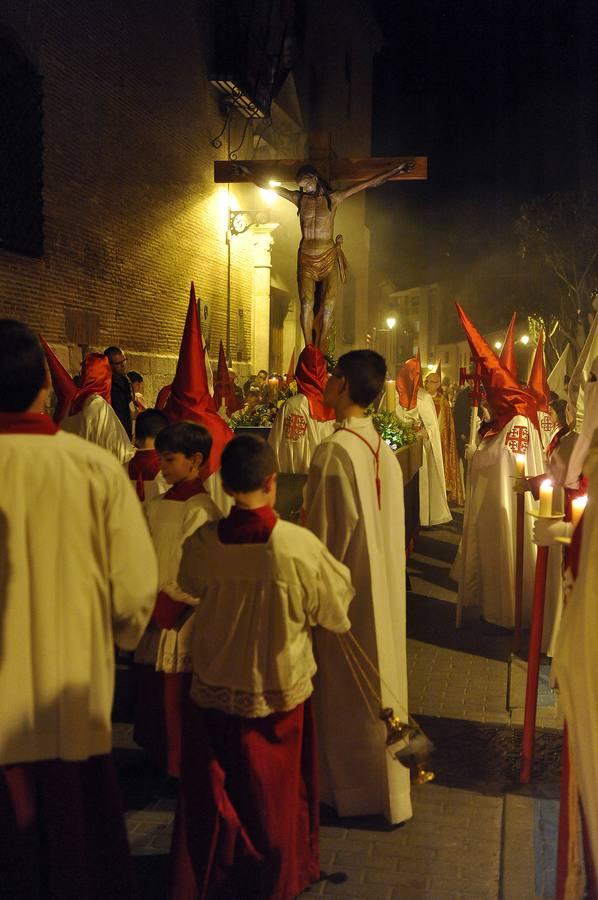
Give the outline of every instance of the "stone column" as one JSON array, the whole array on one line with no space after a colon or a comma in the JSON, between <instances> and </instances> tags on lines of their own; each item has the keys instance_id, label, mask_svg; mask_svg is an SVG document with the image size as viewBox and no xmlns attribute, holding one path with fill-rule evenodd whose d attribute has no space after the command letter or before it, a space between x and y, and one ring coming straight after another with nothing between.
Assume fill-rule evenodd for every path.
<instances>
[{"instance_id":1,"label":"stone column","mask_svg":"<svg viewBox=\"0 0 598 900\"><path fill-rule=\"evenodd\" d=\"M270 287L271 265L271 248L274 240L272 234L274 230L278 227L278 223L268 223L255 226L252 230L252 239L254 251L254 274L253 297L252 332L252 365L255 373L261 368L270 369Z\"/></svg>"}]
</instances>

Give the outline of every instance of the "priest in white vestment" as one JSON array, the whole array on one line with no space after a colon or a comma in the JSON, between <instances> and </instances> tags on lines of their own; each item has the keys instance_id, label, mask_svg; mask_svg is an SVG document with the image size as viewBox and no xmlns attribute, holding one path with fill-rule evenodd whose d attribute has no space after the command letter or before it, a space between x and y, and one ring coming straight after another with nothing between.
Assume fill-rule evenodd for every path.
<instances>
[{"instance_id":1,"label":"priest in white vestment","mask_svg":"<svg viewBox=\"0 0 598 900\"><path fill-rule=\"evenodd\" d=\"M438 416L432 396L424 389L421 379L421 365L418 353L417 357L407 360L399 371L396 381L397 389L397 416L413 419L421 424L421 435L423 443L422 465L419 471L420 522L423 527L443 524L453 520L448 504Z\"/></svg>"},{"instance_id":2,"label":"priest in white vestment","mask_svg":"<svg viewBox=\"0 0 598 900\"><path fill-rule=\"evenodd\" d=\"M310 344L304 348L299 357L295 372L298 394L286 400L279 410L271 430L268 441L276 454L280 472L292 474L304 474L308 472L313 453L320 442L333 432L335 412L323 404L323 393L328 377L326 360L321 350Z\"/></svg>"},{"instance_id":3,"label":"priest in white vestment","mask_svg":"<svg viewBox=\"0 0 598 900\"><path fill-rule=\"evenodd\" d=\"M365 411L384 387L386 365L382 357L371 350L352 351L340 358L325 388L324 401L336 410L336 431L316 448L306 484L304 500L306 526L320 538L335 557L349 567L356 594L351 607L352 632L379 671L383 681L374 680L383 706L391 706L404 722L407 715L407 670L406 659L404 513L402 472L393 453L377 433ZM409 771L386 753L384 725L371 717L335 636L320 631L314 636L318 669L315 696L321 762L320 769L322 801L334 807L340 816L383 814L392 825L412 817Z\"/></svg>"},{"instance_id":4,"label":"priest in white vestment","mask_svg":"<svg viewBox=\"0 0 598 900\"><path fill-rule=\"evenodd\" d=\"M464 514L463 533L458 556L453 571L458 584L458 606L480 605L485 620L502 627L513 628L515 623L516 496L513 490L516 474L515 457L520 454L525 455L525 475L534 476L544 472L544 462L534 399L500 363L495 353L475 328L461 308L457 306L473 355L482 361L482 378L492 419L470 461L470 474ZM533 592L536 552L532 539L532 519L526 514L524 518L523 601L522 624L529 622ZM533 501L529 492L525 494L525 512L533 510Z\"/></svg>"}]
</instances>

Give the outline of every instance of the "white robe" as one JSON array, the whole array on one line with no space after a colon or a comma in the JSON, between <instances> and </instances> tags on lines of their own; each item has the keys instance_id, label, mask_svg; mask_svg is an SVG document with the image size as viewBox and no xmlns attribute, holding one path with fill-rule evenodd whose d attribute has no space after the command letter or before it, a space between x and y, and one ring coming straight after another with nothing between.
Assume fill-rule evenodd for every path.
<instances>
[{"instance_id":1,"label":"white robe","mask_svg":"<svg viewBox=\"0 0 598 900\"><path fill-rule=\"evenodd\" d=\"M598 555L595 550L598 545L598 447L594 447L585 461L584 472L589 477L589 501L584 513L582 541L577 578L564 610L553 661L553 672L560 691L560 703L567 722L571 754L588 829L594 865L598 867L598 654L596 647L598 640L598 607L596 586L598 582Z\"/></svg>"},{"instance_id":2,"label":"white robe","mask_svg":"<svg viewBox=\"0 0 598 900\"><path fill-rule=\"evenodd\" d=\"M0 648L0 766L46 759L79 760L111 752L111 714L114 690L114 643L127 651L136 647L154 606L157 581L156 561L150 538L133 486L115 459L106 451L67 433L53 434L0 434L0 567L2 586Z\"/></svg>"},{"instance_id":3,"label":"white robe","mask_svg":"<svg viewBox=\"0 0 598 900\"><path fill-rule=\"evenodd\" d=\"M75 434L109 451L124 465L132 459L136 451L119 419L111 406L99 394L92 394L85 401L82 408L79 412L64 419L60 426L63 431Z\"/></svg>"},{"instance_id":4,"label":"white robe","mask_svg":"<svg viewBox=\"0 0 598 900\"><path fill-rule=\"evenodd\" d=\"M189 596L178 587L177 578L183 544L187 537L207 522L220 519L222 514L207 493L199 493L184 501L168 499L162 495L156 497L146 504L146 513L158 564L158 590L163 591L173 599L189 605L188 615L180 618L175 627L170 629L160 629L154 622L150 623L137 648L135 655L135 662L154 665L157 671L173 672L191 671L191 640L193 624L193 610L198 598Z\"/></svg>"},{"instance_id":5,"label":"white robe","mask_svg":"<svg viewBox=\"0 0 598 900\"><path fill-rule=\"evenodd\" d=\"M458 601L460 606L479 605L486 620L500 626L514 628L515 620L516 495L513 490L515 471L515 451L505 444L513 428L527 428L526 476L541 475L545 470L540 437L536 429L527 418L517 415L507 424L498 435L481 441L471 460L464 514L463 534L453 572L459 584ZM535 568L536 548L532 541L532 518L526 514L524 518L524 550L522 623L527 624L530 618ZM528 491L524 496L526 513L536 507Z\"/></svg>"},{"instance_id":6,"label":"white robe","mask_svg":"<svg viewBox=\"0 0 598 900\"><path fill-rule=\"evenodd\" d=\"M382 695L383 706L391 706L404 722L407 712L407 691L403 480L400 466L390 448L380 439L369 418L353 418L339 424L360 433L375 451L379 444L379 473L381 488L381 510L378 506L374 457L361 439L346 431L338 430L318 446L313 457L305 490L306 526L323 541L334 557L349 567L356 593L350 612L353 633L381 674L385 684L376 686ZM319 631L315 643L318 672L315 689L315 702L321 757L321 800L334 806L340 816L384 814L390 823L402 822L412 817L409 771L386 753L383 723L372 720L335 637Z\"/></svg>"},{"instance_id":7,"label":"white robe","mask_svg":"<svg viewBox=\"0 0 598 900\"><path fill-rule=\"evenodd\" d=\"M421 526L430 526L442 524L452 521L452 515L448 505L438 417L433 399L426 391L420 388L418 392L416 409L408 411L403 409L397 401L397 414L404 418L420 418L425 433L423 444L422 465L419 471L420 518Z\"/></svg>"},{"instance_id":8,"label":"white robe","mask_svg":"<svg viewBox=\"0 0 598 900\"><path fill-rule=\"evenodd\" d=\"M270 432L268 442L276 454L280 473L304 474L308 472L313 453L320 442L334 432L334 421L321 422L311 417L308 399L304 395L298 394L285 401L278 412Z\"/></svg>"}]
</instances>

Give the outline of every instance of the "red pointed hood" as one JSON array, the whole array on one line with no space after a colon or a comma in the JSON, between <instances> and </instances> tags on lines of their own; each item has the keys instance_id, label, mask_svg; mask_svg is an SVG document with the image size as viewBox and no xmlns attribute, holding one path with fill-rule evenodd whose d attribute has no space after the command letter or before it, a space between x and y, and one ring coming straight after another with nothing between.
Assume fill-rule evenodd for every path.
<instances>
[{"instance_id":1,"label":"red pointed hood","mask_svg":"<svg viewBox=\"0 0 598 900\"><path fill-rule=\"evenodd\" d=\"M172 388L172 382L163 386L158 392L155 404L155 409L163 410L170 396Z\"/></svg>"},{"instance_id":2,"label":"red pointed hood","mask_svg":"<svg viewBox=\"0 0 598 900\"><path fill-rule=\"evenodd\" d=\"M295 375L298 391L306 397L309 404L311 417L319 421L329 421L335 418L334 410L324 405L323 398L323 392L328 379L326 360L321 350L310 344L302 350L298 360Z\"/></svg>"},{"instance_id":3,"label":"red pointed hood","mask_svg":"<svg viewBox=\"0 0 598 900\"><path fill-rule=\"evenodd\" d=\"M488 402L494 417L492 427L485 433L484 438L498 434L515 415L526 416L539 431L535 400L527 390L523 389L512 375L500 362L495 353L477 330L460 305L456 304L457 310L473 355L480 360L482 369L482 381Z\"/></svg>"},{"instance_id":4,"label":"red pointed hood","mask_svg":"<svg viewBox=\"0 0 598 900\"><path fill-rule=\"evenodd\" d=\"M226 411L229 416L234 412L241 408L242 404L235 393L225 354L222 339L220 341L218 367L214 387L214 404L217 410L219 410L224 399Z\"/></svg>"},{"instance_id":5,"label":"red pointed hood","mask_svg":"<svg viewBox=\"0 0 598 900\"><path fill-rule=\"evenodd\" d=\"M518 378L517 365L514 346L514 333L516 318L516 314L514 311L507 330L499 358L501 365L508 370L516 381Z\"/></svg>"},{"instance_id":6,"label":"red pointed hood","mask_svg":"<svg viewBox=\"0 0 598 900\"><path fill-rule=\"evenodd\" d=\"M208 388L208 383L204 352L194 286L192 281L188 309L182 337L178 363L170 394L163 409L171 422L187 420L197 422L205 426L212 436L213 443L210 457L199 476L204 479L220 468L220 458L224 448L233 435L232 431L218 414Z\"/></svg>"},{"instance_id":7,"label":"red pointed hood","mask_svg":"<svg viewBox=\"0 0 598 900\"><path fill-rule=\"evenodd\" d=\"M293 349L291 358L286 376L286 381L287 387L295 377L295 350Z\"/></svg>"},{"instance_id":8,"label":"red pointed hood","mask_svg":"<svg viewBox=\"0 0 598 900\"><path fill-rule=\"evenodd\" d=\"M545 366L544 353L544 333L541 329L530 373L528 387L530 392L536 400L538 411L545 412L549 412L550 393Z\"/></svg>"},{"instance_id":9,"label":"red pointed hood","mask_svg":"<svg viewBox=\"0 0 598 900\"><path fill-rule=\"evenodd\" d=\"M53 418L58 425L68 413L69 407L77 392L77 387L73 380L56 355L40 333L39 338L45 353L51 378L52 384L57 400Z\"/></svg>"},{"instance_id":10,"label":"red pointed hood","mask_svg":"<svg viewBox=\"0 0 598 900\"><path fill-rule=\"evenodd\" d=\"M73 415L80 412L87 398L94 394L100 395L107 403L111 405L112 370L108 358L101 353L89 353L85 358L81 370L80 385L70 405L67 415Z\"/></svg>"},{"instance_id":11,"label":"red pointed hood","mask_svg":"<svg viewBox=\"0 0 598 900\"><path fill-rule=\"evenodd\" d=\"M402 408L406 410L411 410L415 408L417 404L417 393L419 388L423 386L420 355L418 350L416 357L410 358L403 364L398 373L396 379L396 385L399 397L399 402Z\"/></svg>"},{"instance_id":12,"label":"red pointed hood","mask_svg":"<svg viewBox=\"0 0 598 900\"><path fill-rule=\"evenodd\" d=\"M437 366L436 372L435 374L439 376L442 383L442 375L441 364L441 360L439 360Z\"/></svg>"}]
</instances>

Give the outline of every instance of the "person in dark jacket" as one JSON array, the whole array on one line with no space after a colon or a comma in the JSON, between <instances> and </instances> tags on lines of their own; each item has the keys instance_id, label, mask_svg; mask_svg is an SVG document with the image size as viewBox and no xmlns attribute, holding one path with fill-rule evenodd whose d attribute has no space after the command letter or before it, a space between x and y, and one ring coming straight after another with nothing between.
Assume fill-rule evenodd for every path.
<instances>
[{"instance_id":1,"label":"person in dark jacket","mask_svg":"<svg viewBox=\"0 0 598 900\"><path fill-rule=\"evenodd\" d=\"M111 405L129 437L132 438L132 424L130 403L135 402L131 383L126 373L127 358L121 349L116 346L111 346L105 349L104 354L110 362L112 374Z\"/></svg>"}]
</instances>

